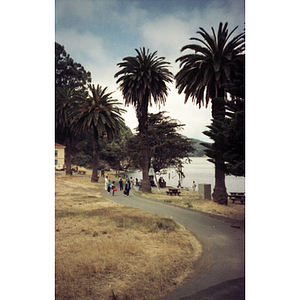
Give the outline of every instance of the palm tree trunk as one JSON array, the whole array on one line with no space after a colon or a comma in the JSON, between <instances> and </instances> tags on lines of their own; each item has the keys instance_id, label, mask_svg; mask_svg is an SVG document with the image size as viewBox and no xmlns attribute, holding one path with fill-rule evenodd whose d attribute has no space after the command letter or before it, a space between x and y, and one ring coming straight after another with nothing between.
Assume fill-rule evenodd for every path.
<instances>
[{"instance_id":1,"label":"palm tree trunk","mask_svg":"<svg viewBox=\"0 0 300 300\"><path fill-rule=\"evenodd\" d=\"M224 169L224 159L221 157L215 157L215 185L212 196L213 197L213 201L218 203L219 204L223 204L227 205L228 203L228 195L226 190L225 177L225 172L221 170ZM224 120L225 116L225 106L224 97L220 97L218 98L214 98L212 101L212 115L214 120L220 120L220 121ZM214 141L216 149L220 149L221 147L217 145L218 141L216 140ZM224 95L224 91L219 94Z\"/></svg>"},{"instance_id":2,"label":"palm tree trunk","mask_svg":"<svg viewBox=\"0 0 300 300\"><path fill-rule=\"evenodd\" d=\"M149 178L149 166L148 147L148 138L147 134L143 133L141 133L141 148L142 168L142 174L143 178L142 187L142 192L152 193L151 192L151 188Z\"/></svg>"},{"instance_id":3,"label":"palm tree trunk","mask_svg":"<svg viewBox=\"0 0 300 300\"><path fill-rule=\"evenodd\" d=\"M98 182L98 173L97 175L98 167L98 160L99 162L98 153L98 131L96 127L94 127L93 144L93 168L92 173L91 182Z\"/></svg>"},{"instance_id":4,"label":"palm tree trunk","mask_svg":"<svg viewBox=\"0 0 300 300\"><path fill-rule=\"evenodd\" d=\"M219 165L223 163L224 165L224 162L220 160L216 160L215 169L215 185L212 196L213 197L213 201L218 203L219 204L223 204L227 205L228 203L228 195L226 190L225 179L225 174L222 170L221 172Z\"/></svg>"},{"instance_id":5,"label":"palm tree trunk","mask_svg":"<svg viewBox=\"0 0 300 300\"><path fill-rule=\"evenodd\" d=\"M65 155L66 171L66 175L72 175L71 162L71 141L69 132L67 132L65 142L66 149L65 150Z\"/></svg>"},{"instance_id":6,"label":"palm tree trunk","mask_svg":"<svg viewBox=\"0 0 300 300\"><path fill-rule=\"evenodd\" d=\"M149 167L148 146L148 101L143 101L143 103L141 106L137 105L137 116L139 124L138 126L140 134L141 141L141 145L142 173L143 178L142 187L142 192L152 193L151 192L151 188L149 178Z\"/></svg>"}]
</instances>

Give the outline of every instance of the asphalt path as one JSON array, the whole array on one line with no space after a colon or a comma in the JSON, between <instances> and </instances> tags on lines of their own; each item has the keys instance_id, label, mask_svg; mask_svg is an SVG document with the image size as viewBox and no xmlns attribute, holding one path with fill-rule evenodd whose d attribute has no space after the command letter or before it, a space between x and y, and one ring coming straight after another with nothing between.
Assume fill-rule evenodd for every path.
<instances>
[{"instance_id":1,"label":"asphalt path","mask_svg":"<svg viewBox=\"0 0 300 300\"><path fill-rule=\"evenodd\" d=\"M102 195L117 203L136 208L168 218L171 218L192 231L199 240L203 247L203 254L196 267L197 271L197 275L175 290L161 299L162 300L197 299L205 299L199 294L215 289L220 289L232 283L244 281L245 271L245 233L244 222L237 221L230 219L216 216L190 209L188 209L148 199L138 196L131 190L129 198L118 190L113 196L104 191ZM220 298L211 296L206 299L222 299ZM241 299L237 297L227 299Z\"/></svg>"}]
</instances>

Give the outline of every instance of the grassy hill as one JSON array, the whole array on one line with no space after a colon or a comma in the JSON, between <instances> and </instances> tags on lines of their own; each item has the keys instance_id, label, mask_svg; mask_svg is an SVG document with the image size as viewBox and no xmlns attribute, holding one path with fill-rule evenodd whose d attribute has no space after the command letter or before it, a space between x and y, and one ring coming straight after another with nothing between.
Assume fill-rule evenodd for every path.
<instances>
[{"instance_id":1,"label":"grassy hill","mask_svg":"<svg viewBox=\"0 0 300 300\"><path fill-rule=\"evenodd\" d=\"M193 146L197 149L194 153L190 153L189 156L192 157L201 157L205 155L205 152L204 151L205 147L199 143L203 142L203 141L198 139L190 138L194 143L195 144Z\"/></svg>"}]
</instances>

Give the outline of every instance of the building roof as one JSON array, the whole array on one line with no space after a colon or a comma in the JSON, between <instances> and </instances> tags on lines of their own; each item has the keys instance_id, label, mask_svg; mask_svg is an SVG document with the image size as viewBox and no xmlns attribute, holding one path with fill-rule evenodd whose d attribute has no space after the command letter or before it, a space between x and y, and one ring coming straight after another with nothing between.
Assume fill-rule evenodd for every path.
<instances>
[{"instance_id":1,"label":"building roof","mask_svg":"<svg viewBox=\"0 0 300 300\"><path fill-rule=\"evenodd\" d=\"M66 146L56 143L55 144L55 148L66 148Z\"/></svg>"}]
</instances>

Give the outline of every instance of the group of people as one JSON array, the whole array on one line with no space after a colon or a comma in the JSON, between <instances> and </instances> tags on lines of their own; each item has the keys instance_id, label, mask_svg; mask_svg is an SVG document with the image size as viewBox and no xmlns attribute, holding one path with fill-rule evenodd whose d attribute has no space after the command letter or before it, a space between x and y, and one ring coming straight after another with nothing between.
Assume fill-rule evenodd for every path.
<instances>
[{"instance_id":1,"label":"group of people","mask_svg":"<svg viewBox=\"0 0 300 300\"><path fill-rule=\"evenodd\" d=\"M110 182L112 181L109 178L108 180L108 176L106 176L105 179L105 189L108 193L113 195L114 197L114 193L117 189L115 185L115 181Z\"/></svg>"},{"instance_id":2,"label":"group of people","mask_svg":"<svg viewBox=\"0 0 300 300\"><path fill-rule=\"evenodd\" d=\"M137 180L139 179L137 178L134 180L131 176L129 180L128 178L126 179L130 182L130 186L132 190L135 186L135 190L138 191L139 191L141 187L141 183Z\"/></svg>"},{"instance_id":3,"label":"group of people","mask_svg":"<svg viewBox=\"0 0 300 300\"><path fill-rule=\"evenodd\" d=\"M132 177L128 178L126 178L125 183L125 188L123 179L119 176L119 187L120 191L124 191L123 193L127 196L129 196L129 193L131 189L135 186L137 192L140 189L141 185L136 177L135 183ZM111 193L113 197L114 196L114 192L117 191L115 181L111 181L106 175L105 180L105 189L110 195ZM165 182L162 177L159 179L159 183L160 187L163 187ZM193 181L192 188L193 192L195 192L196 186L195 181ZM178 183L177 188L181 188L181 183L179 179Z\"/></svg>"},{"instance_id":4,"label":"group of people","mask_svg":"<svg viewBox=\"0 0 300 300\"><path fill-rule=\"evenodd\" d=\"M114 192L117 191L116 185L114 180L111 182L110 178L109 180L107 175L105 178L105 189L110 195L111 193L113 197L114 196ZM130 181L130 180L125 181L125 188L124 185L124 183L122 178L120 176L119 181L119 187L120 191L123 191L123 187L124 188L124 192L123 193L127 196L129 196L130 189L132 189L132 185Z\"/></svg>"}]
</instances>

